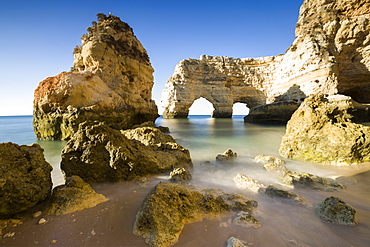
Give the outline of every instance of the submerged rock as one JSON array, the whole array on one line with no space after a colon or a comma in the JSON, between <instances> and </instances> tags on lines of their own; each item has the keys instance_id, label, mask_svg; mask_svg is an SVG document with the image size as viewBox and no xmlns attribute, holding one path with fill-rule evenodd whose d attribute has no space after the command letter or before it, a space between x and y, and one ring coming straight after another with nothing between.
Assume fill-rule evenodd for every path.
<instances>
[{"instance_id":1,"label":"submerged rock","mask_svg":"<svg viewBox=\"0 0 370 247\"><path fill-rule=\"evenodd\" d=\"M50 164L45 160L43 150L38 144L26 145L19 145L9 142L0 144L0 218L8 218L31 209L37 204L42 202L50 196L52 185L51 174L52 168Z\"/></svg>"},{"instance_id":2,"label":"submerged rock","mask_svg":"<svg viewBox=\"0 0 370 247\"><path fill-rule=\"evenodd\" d=\"M155 128L145 127L127 132L115 130L104 123L87 122L80 125L76 134L71 138L62 151L62 156L61 167L67 176L78 175L85 181L89 183L123 181L130 180L151 174L156 174L172 170L175 167L180 167L188 168L192 167L192 163L189 151L176 143L172 137L165 134ZM129 140L127 137L128 133L133 134Z\"/></svg>"},{"instance_id":3,"label":"submerged rock","mask_svg":"<svg viewBox=\"0 0 370 247\"><path fill-rule=\"evenodd\" d=\"M241 226L247 228L257 228L261 227L261 225L258 219L248 212L240 211L237 215L233 220L232 223L235 225Z\"/></svg>"},{"instance_id":4,"label":"submerged rock","mask_svg":"<svg viewBox=\"0 0 370 247\"><path fill-rule=\"evenodd\" d=\"M152 99L152 88L154 83L153 74L153 69L146 51L140 42L135 36L131 27L115 16L111 15L98 14L98 22L93 22L93 26L88 28L88 33L82 37L82 44L74 49L74 65L71 72L63 72L54 77L50 77L41 82L34 92L34 130L38 139L70 139L77 130L79 124L88 120L103 121L108 125L117 129L125 129L149 121L153 122L158 117L157 107Z\"/></svg>"},{"instance_id":5,"label":"submerged rock","mask_svg":"<svg viewBox=\"0 0 370 247\"><path fill-rule=\"evenodd\" d=\"M259 193L267 196L273 198L281 199L286 201L291 202L298 204L307 205L306 200L304 197L293 192L288 191L276 188L275 186L270 185L266 188L261 188L259 191Z\"/></svg>"},{"instance_id":6,"label":"submerged rock","mask_svg":"<svg viewBox=\"0 0 370 247\"><path fill-rule=\"evenodd\" d=\"M219 190L199 190L193 187L187 187L177 184L161 182L151 191L145 199L139 211L136 216L136 220L134 226L134 233L143 237L150 246L170 246L177 242L180 234L185 224L198 221L205 217L213 217L232 210L241 210L251 212L257 206L257 202L249 199L239 194L231 194L225 193Z\"/></svg>"},{"instance_id":7,"label":"submerged rock","mask_svg":"<svg viewBox=\"0 0 370 247\"><path fill-rule=\"evenodd\" d=\"M50 201L45 211L45 214L54 215L62 215L94 207L99 204L108 200L104 195L96 193L89 184L85 183L79 176L74 176L66 178L66 184L58 186L53 189L53 193Z\"/></svg>"},{"instance_id":8,"label":"submerged rock","mask_svg":"<svg viewBox=\"0 0 370 247\"><path fill-rule=\"evenodd\" d=\"M317 215L323 220L337 224L348 225L353 226L358 224L357 220L356 219L356 210L350 205L346 203L341 199L337 197L332 196L327 198L323 201L318 204L316 208Z\"/></svg>"},{"instance_id":9,"label":"submerged rock","mask_svg":"<svg viewBox=\"0 0 370 247\"><path fill-rule=\"evenodd\" d=\"M322 95L315 95L307 98L293 115L287 126L286 133L283 137L279 152L283 157L301 160L317 162L327 164L339 165L366 162L370 161L370 128L362 125L357 124L351 121L352 116L348 111L354 108L350 97L341 95L326 97Z\"/></svg>"},{"instance_id":10,"label":"submerged rock","mask_svg":"<svg viewBox=\"0 0 370 247\"><path fill-rule=\"evenodd\" d=\"M300 187L306 188L306 187L317 190L330 191L334 191L345 188L345 186L333 180L329 179L325 179L316 175L304 172L295 172L289 171L280 175L279 178L280 182L289 186Z\"/></svg>"},{"instance_id":11,"label":"submerged rock","mask_svg":"<svg viewBox=\"0 0 370 247\"><path fill-rule=\"evenodd\" d=\"M227 241L227 247L246 247L246 244L245 246L244 242L239 239L234 237L230 237Z\"/></svg>"},{"instance_id":12,"label":"submerged rock","mask_svg":"<svg viewBox=\"0 0 370 247\"><path fill-rule=\"evenodd\" d=\"M261 154L263 155L259 155L254 158L254 162L255 160L257 163L266 164L271 163L280 165L281 164L285 164L285 161L281 159L271 156L268 156Z\"/></svg>"},{"instance_id":13,"label":"submerged rock","mask_svg":"<svg viewBox=\"0 0 370 247\"><path fill-rule=\"evenodd\" d=\"M223 154L218 154L216 157L216 161L225 163L229 162L233 162L237 157L237 153L234 152L230 149L226 150Z\"/></svg>"}]
</instances>

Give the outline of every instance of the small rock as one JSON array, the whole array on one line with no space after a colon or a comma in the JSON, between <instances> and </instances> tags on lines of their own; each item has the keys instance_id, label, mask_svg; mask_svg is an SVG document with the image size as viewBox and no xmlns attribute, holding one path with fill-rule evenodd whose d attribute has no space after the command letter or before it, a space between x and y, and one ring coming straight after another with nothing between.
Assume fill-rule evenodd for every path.
<instances>
[{"instance_id":1,"label":"small rock","mask_svg":"<svg viewBox=\"0 0 370 247\"><path fill-rule=\"evenodd\" d=\"M321 202L317 205L316 210L318 217L326 221L331 222L336 224L347 225L353 226L358 224L358 223L356 219L356 210L350 205L345 202L341 199L337 197L332 196L325 199L325 200Z\"/></svg>"},{"instance_id":2,"label":"small rock","mask_svg":"<svg viewBox=\"0 0 370 247\"><path fill-rule=\"evenodd\" d=\"M270 163L279 164L285 164L285 161L275 157L271 156L261 155L259 155L254 158L254 159L257 163L266 164Z\"/></svg>"},{"instance_id":3,"label":"small rock","mask_svg":"<svg viewBox=\"0 0 370 247\"><path fill-rule=\"evenodd\" d=\"M14 236L15 234L15 232L10 232L6 233L3 237L4 238L10 238Z\"/></svg>"},{"instance_id":4,"label":"small rock","mask_svg":"<svg viewBox=\"0 0 370 247\"><path fill-rule=\"evenodd\" d=\"M97 234L96 233L95 230L92 230L91 232L91 236L92 234L93 236Z\"/></svg>"},{"instance_id":5,"label":"small rock","mask_svg":"<svg viewBox=\"0 0 370 247\"><path fill-rule=\"evenodd\" d=\"M262 188L266 188L266 186L265 185L258 182L258 181L251 178L249 178L249 177L239 173L239 175L238 173L234 179L233 179L236 184L237 187L239 188L248 189L256 193Z\"/></svg>"},{"instance_id":6,"label":"small rock","mask_svg":"<svg viewBox=\"0 0 370 247\"><path fill-rule=\"evenodd\" d=\"M230 162L234 161L237 157L237 153L233 152L231 149L226 150L223 154L218 154L216 158L216 161L221 162Z\"/></svg>"},{"instance_id":7,"label":"small rock","mask_svg":"<svg viewBox=\"0 0 370 247\"><path fill-rule=\"evenodd\" d=\"M304 197L293 192L290 192L285 190L279 189L271 185L270 185L265 189L261 189L260 188L259 193L267 196L273 198L277 198L281 199L286 200L289 202L291 202L299 204L306 205L306 200Z\"/></svg>"},{"instance_id":8,"label":"small rock","mask_svg":"<svg viewBox=\"0 0 370 247\"><path fill-rule=\"evenodd\" d=\"M287 172L288 170L284 165L273 163L268 163L264 165L264 167L267 171L271 172L275 172L280 173Z\"/></svg>"},{"instance_id":9,"label":"small rock","mask_svg":"<svg viewBox=\"0 0 370 247\"><path fill-rule=\"evenodd\" d=\"M38 223L39 225L47 223L47 220L45 218L41 218Z\"/></svg>"},{"instance_id":10,"label":"small rock","mask_svg":"<svg viewBox=\"0 0 370 247\"><path fill-rule=\"evenodd\" d=\"M42 211L39 211L33 214L34 219L35 218L37 218L41 216L42 215Z\"/></svg>"},{"instance_id":11,"label":"small rock","mask_svg":"<svg viewBox=\"0 0 370 247\"><path fill-rule=\"evenodd\" d=\"M249 213L247 212L242 211L237 214L233 221L233 224L241 226L247 228L257 228L261 227L259 220Z\"/></svg>"},{"instance_id":12,"label":"small rock","mask_svg":"<svg viewBox=\"0 0 370 247\"><path fill-rule=\"evenodd\" d=\"M234 237L230 237L227 241L227 247L246 247L246 245L244 245L244 244L241 240Z\"/></svg>"},{"instance_id":13,"label":"small rock","mask_svg":"<svg viewBox=\"0 0 370 247\"><path fill-rule=\"evenodd\" d=\"M187 169L183 168L174 168L172 172L171 170L170 177L170 181L175 183L186 184L188 184L190 180L191 182L192 176L191 174Z\"/></svg>"},{"instance_id":14,"label":"small rock","mask_svg":"<svg viewBox=\"0 0 370 247\"><path fill-rule=\"evenodd\" d=\"M53 244L57 243L57 240L51 240L50 243Z\"/></svg>"}]
</instances>

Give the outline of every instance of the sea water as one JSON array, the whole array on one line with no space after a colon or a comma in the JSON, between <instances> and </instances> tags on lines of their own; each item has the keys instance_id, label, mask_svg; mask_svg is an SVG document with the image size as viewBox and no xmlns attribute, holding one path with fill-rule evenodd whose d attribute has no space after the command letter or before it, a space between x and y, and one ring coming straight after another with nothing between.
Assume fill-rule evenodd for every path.
<instances>
[{"instance_id":1,"label":"sea water","mask_svg":"<svg viewBox=\"0 0 370 247\"><path fill-rule=\"evenodd\" d=\"M279 184L276 174L265 171L262 166L253 161L254 156L262 154L279 157L278 151L281 139L285 132L285 125L264 125L244 123L242 116L235 116L231 119L215 119L208 116L191 116L187 119L168 119L158 118L155 124L169 127L172 135L178 143L189 150L194 164L192 185L202 188L209 188L222 189L228 192L238 192L258 201L259 205L254 215L260 220L262 226L258 229L248 229L230 224L230 219L226 219L222 222L212 220L189 224L185 226L176 246L222 246L228 237L234 236L254 244L254 246L370 246L370 164L362 164L338 167L288 160L286 165L289 170L309 172L326 178L336 178L347 186L346 190L335 192L326 192L307 189L293 189ZM44 150L46 160L54 167L52 175L54 186L64 183L60 169L61 151L66 142L62 141L41 141L36 139L32 127L32 116L20 116L18 117L0 117L0 142L11 142L28 145L32 143L39 143ZM251 191L238 189L232 179L239 173L244 174L265 184L269 184L298 193L305 197L308 203L307 207L292 205L256 194ZM353 227L337 225L323 221L315 215L315 205L329 196L337 196L353 206L356 210L359 224ZM239 156L234 164L220 164L215 161L215 156L231 148ZM137 243L130 245L128 238L138 241L130 230L133 222L127 224L125 233L119 233L123 236L127 236L125 242L129 246L142 246ZM100 193L126 193L120 188L119 190L101 186ZM137 200L137 195L131 198L125 194L125 200ZM163 175L156 179L168 179ZM12 245L10 241L5 244ZM118 209L117 214L122 213Z\"/></svg>"}]
</instances>

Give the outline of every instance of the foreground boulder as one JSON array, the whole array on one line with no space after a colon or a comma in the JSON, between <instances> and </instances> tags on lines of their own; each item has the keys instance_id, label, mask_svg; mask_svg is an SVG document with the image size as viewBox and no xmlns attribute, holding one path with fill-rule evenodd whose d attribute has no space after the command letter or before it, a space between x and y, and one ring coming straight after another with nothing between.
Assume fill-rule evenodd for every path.
<instances>
[{"instance_id":1,"label":"foreground boulder","mask_svg":"<svg viewBox=\"0 0 370 247\"><path fill-rule=\"evenodd\" d=\"M199 190L193 187L187 187L177 184L161 182L151 191L145 199L140 210L137 214L134 226L134 233L143 237L150 246L169 246L175 244L185 224L198 221L205 217L213 217L232 210L242 210L250 213L257 205L257 201L250 200L239 194L231 194L225 193L219 190Z\"/></svg>"},{"instance_id":2,"label":"foreground boulder","mask_svg":"<svg viewBox=\"0 0 370 247\"><path fill-rule=\"evenodd\" d=\"M282 157L328 164L339 165L366 162L370 161L370 128L362 125L357 124L351 121L352 116L348 111L354 108L350 97L339 95L325 97L322 95L314 95L305 100L294 114L288 123L286 133L283 137L279 152Z\"/></svg>"},{"instance_id":3,"label":"foreground boulder","mask_svg":"<svg viewBox=\"0 0 370 247\"><path fill-rule=\"evenodd\" d=\"M50 77L41 82L34 93L34 130L38 139L69 139L77 131L79 123L89 120L104 121L110 126L119 129L126 129L138 124L148 121L152 122L158 117L157 107L152 99L152 89L154 82L153 71L147 52L135 36L131 27L115 16L111 15L98 14L98 22L93 22L93 26L88 28L88 33L82 36L82 45L75 48L74 53L75 58L71 72L63 72L54 77Z\"/></svg>"},{"instance_id":4,"label":"foreground boulder","mask_svg":"<svg viewBox=\"0 0 370 247\"><path fill-rule=\"evenodd\" d=\"M45 160L42 148L37 144L33 144L28 146L24 145L20 146L9 142L0 144L0 218L9 218L17 214L22 213L33 208L37 204L43 201L50 196L52 185L51 174L52 168L50 164Z\"/></svg>"},{"instance_id":5,"label":"foreground boulder","mask_svg":"<svg viewBox=\"0 0 370 247\"><path fill-rule=\"evenodd\" d=\"M66 184L58 186L53 189L52 197L45 211L45 214L54 215L62 215L94 207L99 204L108 200L104 195L96 193L89 184L85 183L80 177L76 176L66 178Z\"/></svg>"},{"instance_id":6,"label":"foreground boulder","mask_svg":"<svg viewBox=\"0 0 370 247\"><path fill-rule=\"evenodd\" d=\"M346 203L341 199L340 198L331 196L327 198L323 201L318 204L316 208L317 215L323 220L337 224L348 225L353 226L358 224L357 220L356 219L356 211L353 207Z\"/></svg>"},{"instance_id":7,"label":"foreground boulder","mask_svg":"<svg viewBox=\"0 0 370 247\"><path fill-rule=\"evenodd\" d=\"M177 144L173 138L154 128L148 127L137 128L135 133L133 139L126 138L127 132L116 130L103 123L91 122L87 122L80 125L78 130L75 135L71 138L62 151L62 156L61 167L67 176L78 175L85 181L89 183L102 182L110 182L131 180L135 178L142 177L151 174L156 174L170 171L175 167L191 168L192 164L189 151Z\"/></svg>"}]
</instances>

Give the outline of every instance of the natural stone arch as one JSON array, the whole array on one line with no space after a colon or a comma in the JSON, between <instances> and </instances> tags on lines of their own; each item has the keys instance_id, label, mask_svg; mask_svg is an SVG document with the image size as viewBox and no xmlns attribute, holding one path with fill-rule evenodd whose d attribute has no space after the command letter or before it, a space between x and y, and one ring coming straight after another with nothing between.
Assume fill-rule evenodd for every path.
<instances>
[{"instance_id":1,"label":"natural stone arch","mask_svg":"<svg viewBox=\"0 0 370 247\"><path fill-rule=\"evenodd\" d=\"M212 103L206 99L202 97L200 97L194 101L189 109L188 115L212 115L214 111L214 108ZM201 109L197 108L200 107Z\"/></svg>"},{"instance_id":2,"label":"natural stone arch","mask_svg":"<svg viewBox=\"0 0 370 247\"><path fill-rule=\"evenodd\" d=\"M235 102L233 105L233 110L232 114L235 115L248 115L249 111L249 108L247 103L243 102Z\"/></svg>"}]
</instances>

